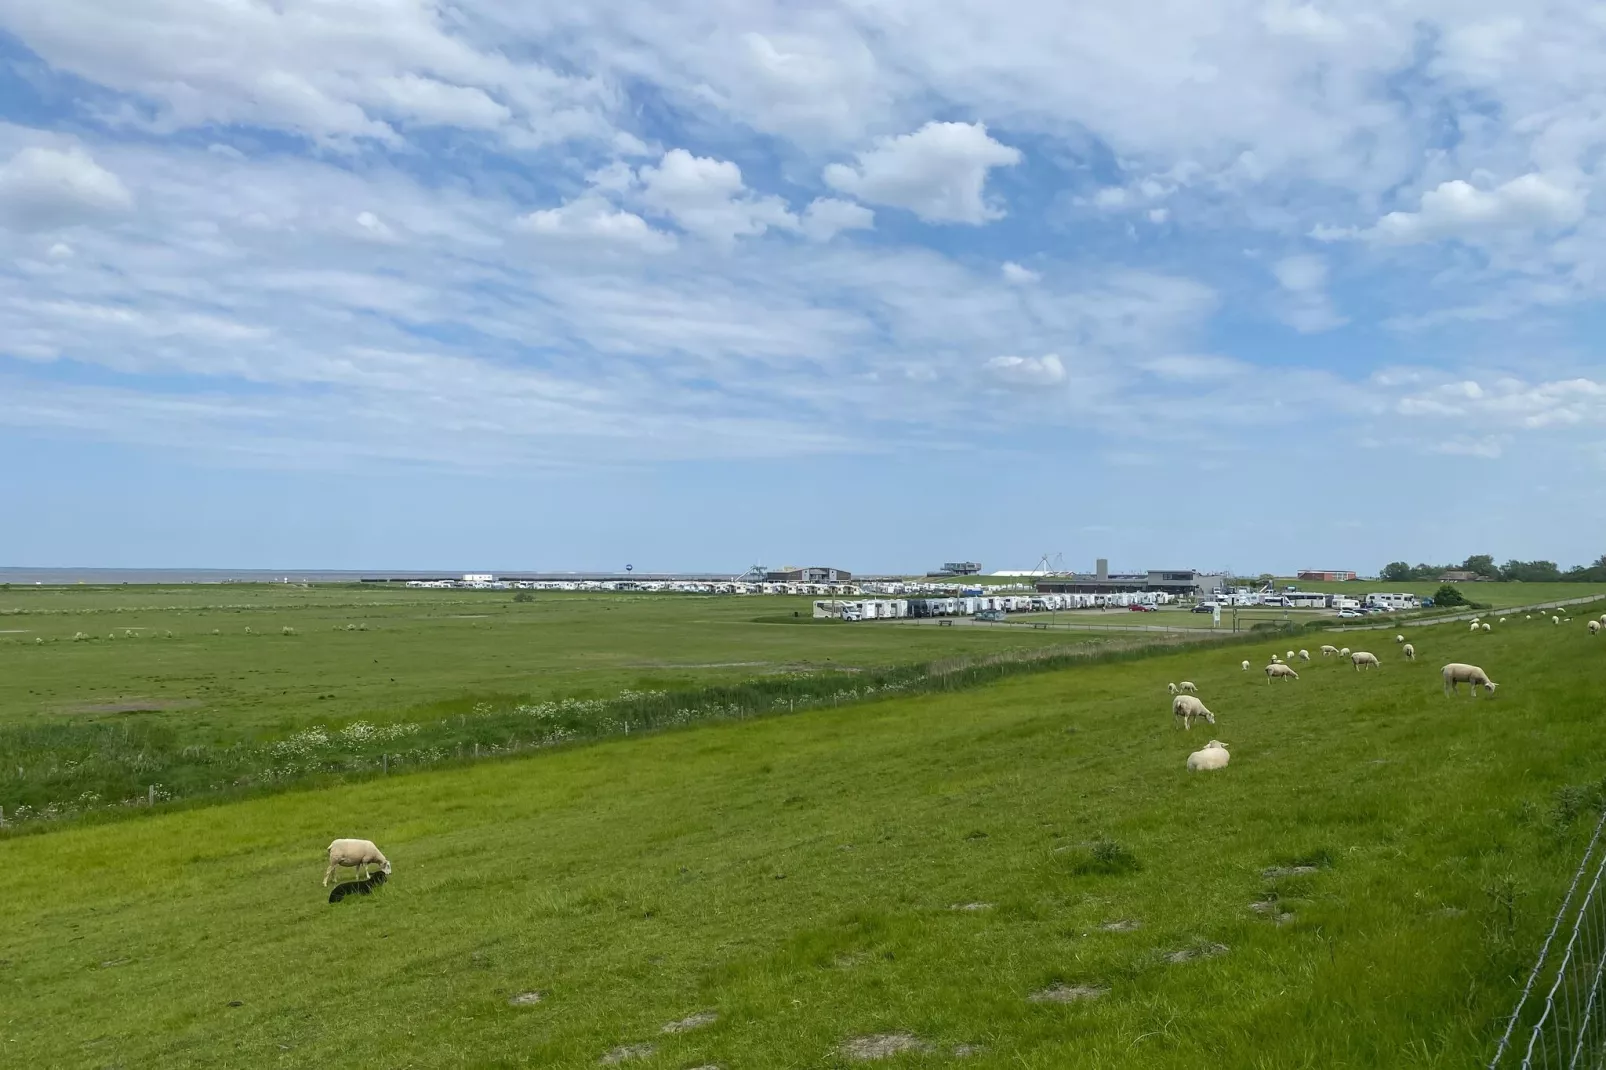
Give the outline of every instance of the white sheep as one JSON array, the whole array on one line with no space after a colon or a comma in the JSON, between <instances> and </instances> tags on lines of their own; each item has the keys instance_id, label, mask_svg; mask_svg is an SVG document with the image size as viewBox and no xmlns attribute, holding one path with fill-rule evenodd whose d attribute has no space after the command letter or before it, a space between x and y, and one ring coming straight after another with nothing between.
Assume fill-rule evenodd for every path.
<instances>
[{"instance_id":1,"label":"white sheep","mask_svg":"<svg viewBox=\"0 0 1606 1070\"><path fill-rule=\"evenodd\" d=\"M1473 696L1476 697L1479 686L1484 688L1488 694L1493 695L1498 685L1490 680L1485 672L1479 667L1462 663L1451 663L1444 666L1441 671L1446 695L1458 693L1458 684L1462 682L1470 683Z\"/></svg>"},{"instance_id":2,"label":"white sheep","mask_svg":"<svg viewBox=\"0 0 1606 1070\"><path fill-rule=\"evenodd\" d=\"M1349 657L1351 653L1350 648L1344 646L1339 652L1339 656L1345 658Z\"/></svg>"},{"instance_id":3,"label":"white sheep","mask_svg":"<svg viewBox=\"0 0 1606 1070\"><path fill-rule=\"evenodd\" d=\"M1269 685L1273 677L1283 678L1290 677L1299 679L1298 673L1290 666L1280 663L1274 663L1266 666L1265 671Z\"/></svg>"},{"instance_id":4,"label":"white sheep","mask_svg":"<svg viewBox=\"0 0 1606 1070\"><path fill-rule=\"evenodd\" d=\"M1595 620L1590 620L1587 625L1589 634L1594 635L1600 631L1601 625L1599 621Z\"/></svg>"},{"instance_id":5,"label":"white sheep","mask_svg":"<svg viewBox=\"0 0 1606 1070\"><path fill-rule=\"evenodd\" d=\"M1599 619L1599 621L1603 627L1606 627L1606 614L1603 614Z\"/></svg>"},{"instance_id":6,"label":"white sheep","mask_svg":"<svg viewBox=\"0 0 1606 1070\"><path fill-rule=\"evenodd\" d=\"M1229 764L1230 756L1226 744L1212 739L1204 748L1191 754L1187 760L1187 770L1192 771L1204 771L1224 769Z\"/></svg>"},{"instance_id":7,"label":"white sheep","mask_svg":"<svg viewBox=\"0 0 1606 1070\"><path fill-rule=\"evenodd\" d=\"M1500 623L1504 623L1509 619L1506 617L1502 617L1498 619Z\"/></svg>"},{"instance_id":8,"label":"white sheep","mask_svg":"<svg viewBox=\"0 0 1606 1070\"><path fill-rule=\"evenodd\" d=\"M1471 622L1470 629L1471 632L1476 633L1480 631L1480 625L1478 621L1475 620Z\"/></svg>"},{"instance_id":9,"label":"white sheep","mask_svg":"<svg viewBox=\"0 0 1606 1070\"><path fill-rule=\"evenodd\" d=\"M1407 643L1402 647L1402 651L1407 660L1415 660L1415 650L1413 644Z\"/></svg>"},{"instance_id":10,"label":"white sheep","mask_svg":"<svg viewBox=\"0 0 1606 1070\"><path fill-rule=\"evenodd\" d=\"M1351 656L1351 660L1357 671L1361 671L1364 668L1380 668L1379 659L1373 653L1362 651L1356 651Z\"/></svg>"},{"instance_id":11,"label":"white sheep","mask_svg":"<svg viewBox=\"0 0 1606 1070\"><path fill-rule=\"evenodd\" d=\"M1168 692L1173 695L1178 694L1178 689L1176 683L1168 683L1167 686Z\"/></svg>"},{"instance_id":12,"label":"white sheep","mask_svg":"<svg viewBox=\"0 0 1606 1070\"><path fill-rule=\"evenodd\" d=\"M1293 661L1296 655L1294 650L1288 650L1286 653L1286 661Z\"/></svg>"},{"instance_id":13,"label":"white sheep","mask_svg":"<svg viewBox=\"0 0 1606 1070\"><path fill-rule=\"evenodd\" d=\"M1242 661L1241 667L1246 672L1250 667L1250 661L1246 659Z\"/></svg>"},{"instance_id":14,"label":"white sheep","mask_svg":"<svg viewBox=\"0 0 1606 1070\"><path fill-rule=\"evenodd\" d=\"M1307 649L1300 649L1297 653L1300 659L1305 662L1308 662L1312 659Z\"/></svg>"},{"instance_id":15,"label":"white sheep","mask_svg":"<svg viewBox=\"0 0 1606 1070\"><path fill-rule=\"evenodd\" d=\"M1179 692L1196 693L1197 689L1196 685L1190 681L1182 681L1178 686Z\"/></svg>"},{"instance_id":16,"label":"white sheep","mask_svg":"<svg viewBox=\"0 0 1606 1070\"><path fill-rule=\"evenodd\" d=\"M1395 640L1397 644L1404 643L1405 637L1401 634L1396 634Z\"/></svg>"},{"instance_id":17,"label":"white sheep","mask_svg":"<svg viewBox=\"0 0 1606 1070\"><path fill-rule=\"evenodd\" d=\"M1561 620L1559 616L1553 616L1552 618L1553 624L1560 626Z\"/></svg>"},{"instance_id":18,"label":"white sheep","mask_svg":"<svg viewBox=\"0 0 1606 1070\"><path fill-rule=\"evenodd\" d=\"M1198 698L1188 695L1177 695L1172 704L1174 720L1180 719L1183 723L1185 730L1191 730L1191 725L1194 720L1203 719L1212 725L1216 723L1212 712L1208 710Z\"/></svg>"},{"instance_id":19,"label":"white sheep","mask_svg":"<svg viewBox=\"0 0 1606 1070\"><path fill-rule=\"evenodd\" d=\"M1486 622L1481 625L1483 631L1487 633L1491 631L1491 626Z\"/></svg>"},{"instance_id":20,"label":"white sheep","mask_svg":"<svg viewBox=\"0 0 1606 1070\"><path fill-rule=\"evenodd\" d=\"M358 869L359 879L366 879L368 865L378 865L387 876L391 873L391 863L372 841L362 839L340 838L332 841L328 848L328 865L323 883L327 887L337 867L354 867Z\"/></svg>"},{"instance_id":21,"label":"white sheep","mask_svg":"<svg viewBox=\"0 0 1606 1070\"><path fill-rule=\"evenodd\" d=\"M1337 656L1338 652L1338 648L1329 644L1323 644L1320 649L1320 652L1323 657Z\"/></svg>"}]
</instances>

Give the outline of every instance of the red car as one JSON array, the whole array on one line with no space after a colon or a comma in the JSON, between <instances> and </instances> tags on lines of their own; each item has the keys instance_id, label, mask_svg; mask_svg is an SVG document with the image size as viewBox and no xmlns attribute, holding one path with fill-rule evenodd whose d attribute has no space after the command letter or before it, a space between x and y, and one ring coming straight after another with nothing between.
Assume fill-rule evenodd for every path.
<instances>
[{"instance_id":1,"label":"red car","mask_svg":"<svg viewBox=\"0 0 1606 1070\"><path fill-rule=\"evenodd\" d=\"M1129 611L1140 612L1154 612L1158 610L1155 606L1142 604L1133 604L1128 607Z\"/></svg>"}]
</instances>

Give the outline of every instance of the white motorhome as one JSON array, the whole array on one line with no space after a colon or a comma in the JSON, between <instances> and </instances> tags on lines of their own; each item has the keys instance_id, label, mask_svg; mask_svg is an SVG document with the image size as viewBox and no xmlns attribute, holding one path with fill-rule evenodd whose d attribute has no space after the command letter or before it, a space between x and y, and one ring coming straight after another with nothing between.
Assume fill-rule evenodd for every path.
<instances>
[{"instance_id":1,"label":"white motorhome","mask_svg":"<svg viewBox=\"0 0 1606 1070\"><path fill-rule=\"evenodd\" d=\"M1419 599L1417 595L1408 593L1368 593L1365 597L1365 605L1393 610L1408 610L1421 608Z\"/></svg>"}]
</instances>

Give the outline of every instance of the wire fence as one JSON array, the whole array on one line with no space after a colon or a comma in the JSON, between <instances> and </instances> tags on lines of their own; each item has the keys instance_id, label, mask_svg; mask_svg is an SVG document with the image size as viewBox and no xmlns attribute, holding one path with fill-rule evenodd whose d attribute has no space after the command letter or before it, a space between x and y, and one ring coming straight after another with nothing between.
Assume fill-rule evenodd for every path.
<instances>
[{"instance_id":1,"label":"wire fence","mask_svg":"<svg viewBox=\"0 0 1606 1070\"><path fill-rule=\"evenodd\" d=\"M1490 1070L1541 1070L1606 1067L1606 926L1606 841L1602 837L1606 816L1603 812L1489 1064Z\"/></svg>"}]
</instances>

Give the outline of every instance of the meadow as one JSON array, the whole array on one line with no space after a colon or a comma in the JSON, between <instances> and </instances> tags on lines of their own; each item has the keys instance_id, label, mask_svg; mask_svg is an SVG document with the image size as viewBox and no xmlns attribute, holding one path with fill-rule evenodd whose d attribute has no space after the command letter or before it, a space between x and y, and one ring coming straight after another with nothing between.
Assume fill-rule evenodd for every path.
<instances>
[{"instance_id":1,"label":"meadow","mask_svg":"<svg viewBox=\"0 0 1606 1070\"><path fill-rule=\"evenodd\" d=\"M1462 1067L1487 1054L1603 800L1606 640L1585 635L1582 617L1565 627L1515 621L1484 636L1454 624L1414 629L1415 665L1381 632L1376 673L1318 660L1276 685L1237 663L1262 664L1279 639L1189 649L1004 678L981 686L669 731L388 778L0 840L0 1049L13 1066L298 1066L354 1059L413 1066L587 1066L639 1057L641 1066L807 1067L860 1065L856 1053L901 1049L890 1065L1004 1067ZM323 845L342 834L374 837L396 863L391 883L374 896L328 905L321 887ZM1436 668L1449 659L1481 663L1502 686L1494 699L1444 698ZM1172 727L1166 681L1192 678L1220 723L1185 733ZM1218 774L1186 774L1183 758L1212 735L1232 745L1233 764Z\"/></svg>"}]
</instances>

